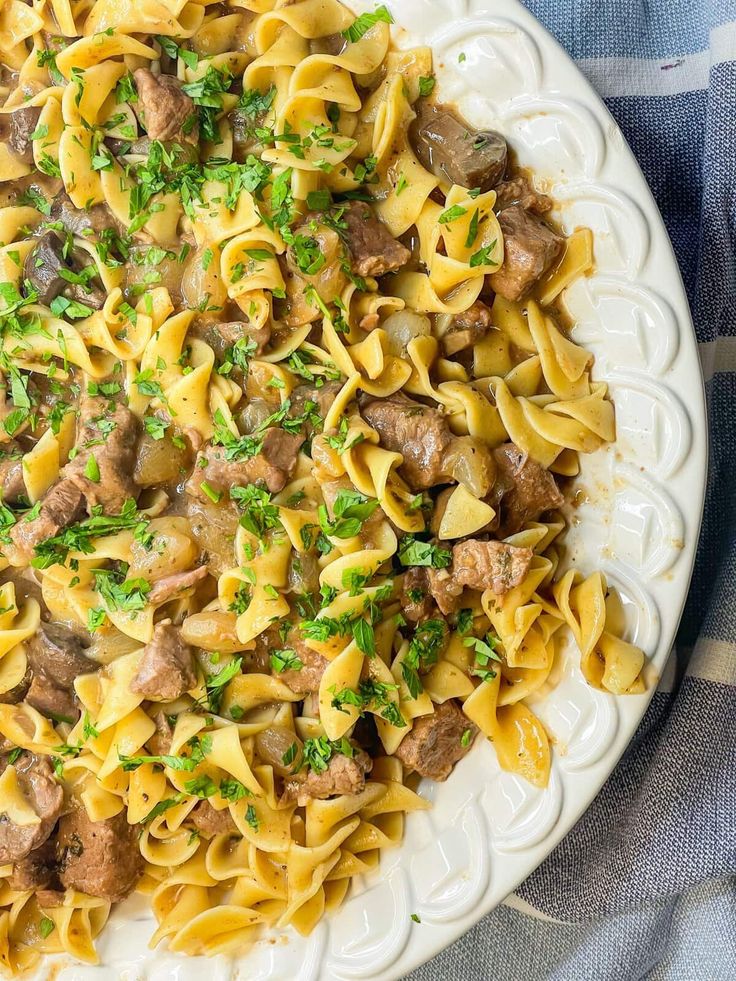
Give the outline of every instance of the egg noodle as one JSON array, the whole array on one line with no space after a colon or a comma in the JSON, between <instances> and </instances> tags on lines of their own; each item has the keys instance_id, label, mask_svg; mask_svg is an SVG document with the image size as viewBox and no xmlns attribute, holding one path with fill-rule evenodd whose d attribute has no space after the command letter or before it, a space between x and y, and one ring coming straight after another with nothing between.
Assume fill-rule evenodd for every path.
<instances>
[{"instance_id":1,"label":"egg noodle","mask_svg":"<svg viewBox=\"0 0 736 981\"><path fill-rule=\"evenodd\" d=\"M0 5L1 96L0 193L0 444L4 498L0 510L0 906L0 966L12 976L52 952L97 964L94 942L115 903L134 887L148 896L158 925L150 943L191 955L243 951L270 926L308 933L346 898L351 879L377 867L381 851L402 841L406 814L430 806L417 792L418 773L443 779L479 733L493 743L500 766L543 788L550 775L551 742L527 700L548 686L563 626L571 630L588 684L616 695L643 691L644 654L618 635L616 601L601 573L561 572L564 499L556 489L578 473L578 458L615 440L614 412L605 385L591 378L592 357L569 339L558 302L565 288L593 267L591 234L579 229L518 300L492 285L513 257L497 190L461 185L427 162L412 136L421 104L436 100L431 51L391 48L391 16L384 7L360 18L337 0L7 0ZM346 257L354 222L383 243L358 272ZM526 478L549 491L548 505L521 507ZM60 665L75 643L84 668L62 681ZM463 317L489 311L488 323L465 338ZM427 762L435 720L446 760ZM91 824L112 836L100 861ZM102 880L110 853L122 869ZM494 566L489 580L479 566L481 553Z\"/></svg>"}]
</instances>

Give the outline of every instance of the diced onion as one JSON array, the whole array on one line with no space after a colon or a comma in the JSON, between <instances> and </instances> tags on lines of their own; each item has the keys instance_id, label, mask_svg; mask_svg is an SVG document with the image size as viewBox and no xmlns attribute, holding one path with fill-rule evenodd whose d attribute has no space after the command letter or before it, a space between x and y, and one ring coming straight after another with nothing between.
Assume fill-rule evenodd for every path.
<instances>
[{"instance_id":1,"label":"diced onion","mask_svg":"<svg viewBox=\"0 0 736 981\"><path fill-rule=\"evenodd\" d=\"M408 310L403 310L396 312L388 317L382 326L388 337L388 352L392 355L398 357L405 357L410 341L418 337L431 335L431 324L429 318Z\"/></svg>"}]
</instances>

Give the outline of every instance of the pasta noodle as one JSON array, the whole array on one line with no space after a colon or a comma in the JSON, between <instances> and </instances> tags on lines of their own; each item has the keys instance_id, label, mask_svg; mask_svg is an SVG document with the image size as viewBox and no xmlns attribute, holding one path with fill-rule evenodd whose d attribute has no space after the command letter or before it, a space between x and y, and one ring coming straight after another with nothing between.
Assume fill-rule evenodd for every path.
<instances>
[{"instance_id":1,"label":"pasta noodle","mask_svg":"<svg viewBox=\"0 0 736 981\"><path fill-rule=\"evenodd\" d=\"M308 934L403 837L406 815L429 807L412 775L444 781L480 733L493 743L500 768L543 788L549 779L553 748L531 705L550 686L563 634L572 634L587 684L616 696L643 690L644 653L621 636L615 598L600 572L565 571L566 499L581 458L616 440L614 409L589 353L574 343L557 305L565 290L593 267L592 235L582 228L566 239L546 216L553 203L535 190L532 175L510 169L504 137L474 130L437 97L431 50L395 51L387 8L357 17L339 0L9 0L0 6L0 129L0 914L0 971L19 975L45 954L63 952L90 964L112 906L135 889L148 896L158 925L150 942L189 955L241 952L273 926Z\"/></svg>"}]
</instances>

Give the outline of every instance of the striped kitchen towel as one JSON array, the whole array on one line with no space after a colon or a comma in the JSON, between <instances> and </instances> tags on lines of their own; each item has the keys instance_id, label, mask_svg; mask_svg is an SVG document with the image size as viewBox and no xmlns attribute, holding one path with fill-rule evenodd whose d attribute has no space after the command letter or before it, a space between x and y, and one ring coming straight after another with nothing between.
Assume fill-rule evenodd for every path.
<instances>
[{"instance_id":1,"label":"striped kitchen towel","mask_svg":"<svg viewBox=\"0 0 736 981\"><path fill-rule=\"evenodd\" d=\"M677 642L675 668L659 689L631 747L597 799L572 832L509 901L448 950L411 976L413 981L448 979L511 981L629 981L732 981L736 976L736 0L525 0L526 5L568 50L606 102L633 149L658 202L674 245L691 302L707 385L711 438L709 490L696 570Z\"/></svg>"}]
</instances>

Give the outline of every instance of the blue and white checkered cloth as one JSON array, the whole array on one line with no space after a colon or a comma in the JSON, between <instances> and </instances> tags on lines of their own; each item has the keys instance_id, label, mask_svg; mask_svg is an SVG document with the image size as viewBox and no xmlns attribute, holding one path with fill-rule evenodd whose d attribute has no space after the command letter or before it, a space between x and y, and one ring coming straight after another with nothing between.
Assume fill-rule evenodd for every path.
<instances>
[{"instance_id":1,"label":"blue and white checkered cloth","mask_svg":"<svg viewBox=\"0 0 736 981\"><path fill-rule=\"evenodd\" d=\"M678 639L676 678L658 691L630 749L590 809L561 844L510 900L435 960L412 975L412 981L639 981L733 981L736 977L736 0L524 0L527 6L563 44L604 99L632 147L659 204L675 248L690 298L707 385L712 440L708 500L696 571Z\"/></svg>"}]
</instances>

